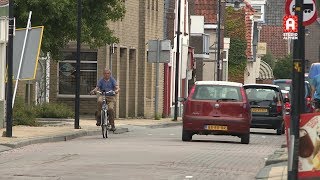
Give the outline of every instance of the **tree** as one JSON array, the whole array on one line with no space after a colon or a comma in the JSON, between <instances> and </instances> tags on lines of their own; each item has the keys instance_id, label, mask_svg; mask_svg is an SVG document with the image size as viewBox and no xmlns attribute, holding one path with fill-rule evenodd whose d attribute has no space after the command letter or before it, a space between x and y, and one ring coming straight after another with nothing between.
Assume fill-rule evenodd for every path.
<instances>
[{"instance_id":1,"label":"tree","mask_svg":"<svg viewBox=\"0 0 320 180\"><path fill-rule=\"evenodd\" d=\"M275 79L291 79L292 71L292 56L289 55L285 57L278 60L277 61L275 64L275 66L273 72Z\"/></svg>"},{"instance_id":2,"label":"tree","mask_svg":"<svg viewBox=\"0 0 320 180\"><path fill-rule=\"evenodd\" d=\"M52 57L56 60L61 54L61 50L71 41L76 40L77 34L77 0L14 0L14 15L16 18L16 26L19 28L25 28L30 10L32 13L32 17L31 22L33 27L38 26L44 26L44 32L42 46L42 52L50 52ZM81 41L88 44L92 48L100 47L104 45L118 42L118 38L113 35L113 31L108 28L107 21L116 21L122 19L125 13L125 6L122 0L82 0L82 28Z\"/></svg>"},{"instance_id":3,"label":"tree","mask_svg":"<svg viewBox=\"0 0 320 180\"><path fill-rule=\"evenodd\" d=\"M271 53L267 52L267 54L262 57L261 60L265 61L268 65L269 64L272 69L274 68L275 64L275 59Z\"/></svg>"}]
</instances>

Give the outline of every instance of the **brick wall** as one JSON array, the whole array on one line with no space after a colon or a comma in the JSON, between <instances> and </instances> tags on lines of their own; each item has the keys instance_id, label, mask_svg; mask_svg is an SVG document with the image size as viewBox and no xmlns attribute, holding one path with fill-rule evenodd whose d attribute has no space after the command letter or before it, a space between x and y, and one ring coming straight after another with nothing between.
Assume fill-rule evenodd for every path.
<instances>
[{"instance_id":1,"label":"brick wall","mask_svg":"<svg viewBox=\"0 0 320 180\"><path fill-rule=\"evenodd\" d=\"M320 62L320 19L319 17L319 21L316 21L312 24L306 27L306 29L308 29L310 33L310 34L305 37L305 59L308 60L309 60L311 66L311 63ZM319 11L318 14L320 14Z\"/></svg>"},{"instance_id":2,"label":"brick wall","mask_svg":"<svg viewBox=\"0 0 320 180\"><path fill-rule=\"evenodd\" d=\"M287 41L283 39L283 30L281 26L263 25L260 34L260 41L262 42L266 42L267 44L267 51L271 53L275 58L279 58L284 57L288 54L287 45Z\"/></svg>"},{"instance_id":3,"label":"brick wall","mask_svg":"<svg viewBox=\"0 0 320 180\"><path fill-rule=\"evenodd\" d=\"M109 27L119 39L119 43L115 44L114 54L112 54L112 72L120 87L120 92L117 97L116 110L116 117L120 118L135 117L139 116L150 117L154 117L155 75L155 64L151 64L147 63L147 41L155 39L163 39L163 21L164 5L163 0L158 1L158 5L154 4L150 1L142 0L138 3L135 1L126 1L126 14L123 20L116 22L108 22ZM63 98L57 97L57 63L53 63L51 67L50 100L64 102L74 109L74 98ZM98 65L97 79L101 77L104 68L109 67L110 53L109 45L98 49ZM96 99L92 97L90 98L81 98L80 105L80 114L93 114L96 107ZM163 64L160 64L160 71L158 112L162 112L163 104L163 78L164 80ZM68 48L75 49L75 44L71 44ZM83 45L82 49L87 48Z\"/></svg>"},{"instance_id":4,"label":"brick wall","mask_svg":"<svg viewBox=\"0 0 320 180\"><path fill-rule=\"evenodd\" d=\"M108 23L110 29L114 30L114 34L119 38L120 42L115 45L115 52L112 56L112 72L118 83L121 89L117 97L116 110L116 117L121 118L142 116L147 117L154 117L155 81L155 64L151 64L147 63L147 41L155 39L163 39L163 21L164 5L163 1L158 1L158 5L146 4L151 1L144 0L138 3L134 1L126 1L126 15L122 21ZM58 89L57 85L58 81L57 76L58 73L57 60L52 60L50 71L50 102L61 102L67 104L70 108L74 109L75 105L75 101L74 97L64 97L58 96ZM97 79L101 78L104 67L109 67L110 53L109 44L96 50L88 49L90 48L82 44L81 51L97 51ZM80 96L80 114L88 114L93 116L96 109L96 100L95 96ZM160 116L163 108L163 94L164 68L163 64L160 64L159 83L159 94L158 111ZM26 87L25 82L20 81L17 96L26 97ZM76 43L71 41L66 49L76 51ZM34 93L31 98L34 99Z\"/></svg>"}]
</instances>

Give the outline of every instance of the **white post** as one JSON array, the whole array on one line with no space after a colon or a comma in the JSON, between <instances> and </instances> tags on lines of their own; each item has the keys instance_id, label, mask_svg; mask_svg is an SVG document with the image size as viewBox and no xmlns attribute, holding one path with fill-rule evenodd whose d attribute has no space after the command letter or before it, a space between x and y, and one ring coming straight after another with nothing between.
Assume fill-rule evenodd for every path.
<instances>
[{"instance_id":1,"label":"white post","mask_svg":"<svg viewBox=\"0 0 320 180\"><path fill-rule=\"evenodd\" d=\"M5 93L5 80L6 68L5 70L6 64L6 45L8 38L8 18L6 17L0 17L0 128L1 128L5 127L6 111L5 106L6 108Z\"/></svg>"},{"instance_id":2,"label":"white post","mask_svg":"<svg viewBox=\"0 0 320 180\"><path fill-rule=\"evenodd\" d=\"M29 14L28 20L26 28L25 36L23 45L22 50L19 66L17 75L16 80L14 91L12 103L12 108L13 108L15 100L16 93L19 79L20 78L20 74L22 63L22 61L24 57L24 53L27 39L28 35L29 29L31 26L31 19L32 11L30 11Z\"/></svg>"},{"instance_id":3,"label":"white post","mask_svg":"<svg viewBox=\"0 0 320 180\"><path fill-rule=\"evenodd\" d=\"M6 46L8 34L8 19L5 17L0 17L0 101L4 101L5 99L5 76L6 58Z\"/></svg>"},{"instance_id":4,"label":"white post","mask_svg":"<svg viewBox=\"0 0 320 180\"><path fill-rule=\"evenodd\" d=\"M5 99L5 76L6 72L5 74L6 60L6 44L4 43L0 43L0 101L4 101Z\"/></svg>"},{"instance_id":5,"label":"white post","mask_svg":"<svg viewBox=\"0 0 320 180\"><path fill-rule=\"evenodd\" d=\"M50 55L50 53L47 53L45 68L45 103L49 103L50 85L50 58L51 60Z\"/></svg>"}]
</instances>

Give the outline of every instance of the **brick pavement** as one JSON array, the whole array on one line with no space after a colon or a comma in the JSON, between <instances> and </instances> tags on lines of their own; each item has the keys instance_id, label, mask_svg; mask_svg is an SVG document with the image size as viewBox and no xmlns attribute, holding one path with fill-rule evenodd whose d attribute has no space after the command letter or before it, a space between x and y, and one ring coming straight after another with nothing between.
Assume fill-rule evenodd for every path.
<instances>
[{"instance_id":1,"label":"brick pavement","mask_svg":"<svg viewBox=\"0 0 320 180\"><path fill-rule=\"evenodd\" d=\"M101 131L100 127L95 126L95 122L92 118L88 117L80 118L80 123L81 129L74 129L74 120L70 119L58 121L59 120L53 120L59 122L57 123L38 127L22 126L14 126L12 131L13 133L13 137L0 137L0 152L9 150L13 148L21 147L29 144L50 142L59 141L64 141L75 138L87 135L99 135ZM118 129L125 129L131 126L160 127L172 126L177 125L181 125L181 120L179 117L178 121L172 121L172 118L165 118L160 120L146 119L119 119L115 120L116 125ZM281 180L286 178L287 168L286 164L282 163L282 165L274 166L269 167L264 169L265 173L260 173L260 178L257 175L257 179ZM208 168L198 167L203 169L203 173L205 174ZM208 159L206 164L212 164L211 161L217 161ZM0 129L0 133L3 134L6 128ZM122 132L126 132L129 130L125 130ZM197 159L197 157L189 157L193 158ZM232 162L231 158L228 162Z\"/></svg>"},{"instance_id":2,"label":"brick pavement","mask_svg":"<svg viewBox=\"0 0 320 180\"><path fill-rule=\"evenodd\" d=\"M12 137L7 137L3 136L6 128L0 129L1 136L0 139L0 145L4 145L12 147L19 147L24 145L33 144L31 143L26 143L31 140L39 143L52 140L51 139L58 138L54 141L65 138L70 138L68 139L79 137L85 135L101 134L101 128L96 126L94 119L85 117L79 121L80 129L74 129L74 120L70 119L66 119L62 120L55 119L47 120L47 125L37 127L25 126L14 126L12 129ZM164 118L160 120L146 119L119 119L115 120L116 125L119 131L124 132L129 131L125 126L146 126L151 127L164 126L168 126L172 125L181 124L181 119L178 119L178 121L174 121L170 118ZM44 138L46 140L40 140Z\"/></svg>"}]
</instances>

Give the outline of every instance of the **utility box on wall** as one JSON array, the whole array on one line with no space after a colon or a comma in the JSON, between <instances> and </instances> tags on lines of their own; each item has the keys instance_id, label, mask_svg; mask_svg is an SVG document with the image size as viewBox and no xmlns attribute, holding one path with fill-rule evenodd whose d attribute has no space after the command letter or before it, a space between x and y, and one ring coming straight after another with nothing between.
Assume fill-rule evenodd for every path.
<instances>
[{"instance_id":1,"label":"utility box on wall","mask_svg":"<svg viewBox=\"0 0 320 180\"><path fill-rule=\"evenodd\" d=\"M148 43L147 61L150 63L170 63L171 57L171 41L169 40L149 40ZM159 54L159 58L158 56Z\"/></svg>"}]
</instances>

